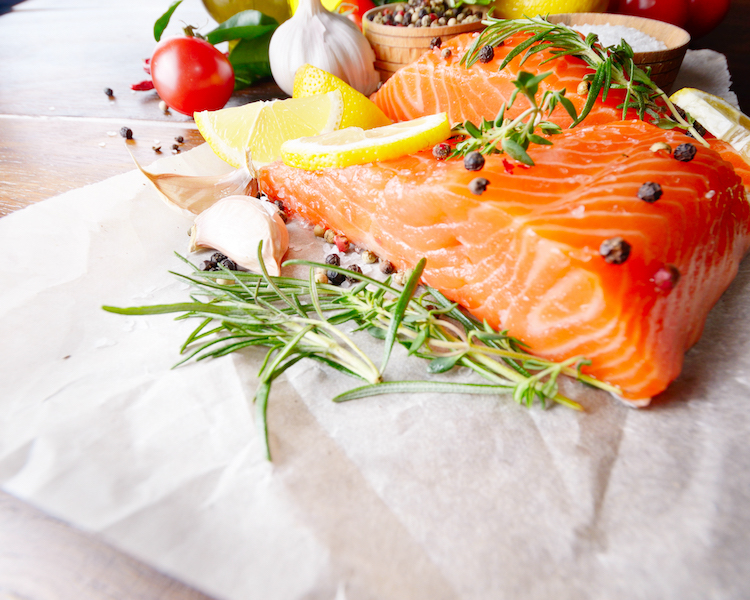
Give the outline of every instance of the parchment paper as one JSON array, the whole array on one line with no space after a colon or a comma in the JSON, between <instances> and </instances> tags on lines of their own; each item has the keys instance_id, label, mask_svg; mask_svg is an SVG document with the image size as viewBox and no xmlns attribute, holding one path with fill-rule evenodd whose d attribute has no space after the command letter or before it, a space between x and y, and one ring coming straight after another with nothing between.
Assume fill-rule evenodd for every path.
<instances>
[{"instance_id":1,"label":"parchment paper","mask_svg":"<svg viewBox=\"0 0 750 600\"><path fill-rule=\"evenodd\" d=\"M126 317L103 312L101 304L128 306L185 300L187 288L166 272L183 268L172 252L185 252L190 221L168 209L136 171L37 204L0 220L0 483L3 489L102 538L205 592L226 599L604 599L717 599L750 597L750 461L748 454L750 379L750 263L743 262L736 280L711 313L701 342L687 354L683 375L647 409L629 409L603 393L566 380L563 391L587 406L585 411L517 407L511 399L442 395L385 396L337 405L329 399L356 382L313 364L299 363L275 384L268 412L274 463L263 460L251 404L261 350L170 369L192 324L173 321L171 316ZM220 172L228 168L205 147L158 161L158 168L188 173ZM424 365L399 353L390 363L389 378L424 377ZM323 256L303 229L296 231L291 254ZM377 346L361 335L358 340L377 357Z\"/></svg>"}]
</instances>

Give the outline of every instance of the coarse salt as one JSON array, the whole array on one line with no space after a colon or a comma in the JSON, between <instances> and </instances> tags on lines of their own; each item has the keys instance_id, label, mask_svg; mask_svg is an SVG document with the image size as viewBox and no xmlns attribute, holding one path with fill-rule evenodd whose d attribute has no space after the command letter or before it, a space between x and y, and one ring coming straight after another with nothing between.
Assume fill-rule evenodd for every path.
<instances>
[{"instance_id":1,"label":"coarse salt","mask_svg":"<svg viewBox=\"0 0 750 600\"><path fill-rule=\"evenodd\" d=\"M635 28L617 25L605 24L598 25L590 24L571 25L571 27L584 35L593 33L597 35L601 44L606 47L618 45L623 39L630 45L634 52L649 52L666 50L667 46L662 42Z\"/></svg>"}]
</instances>

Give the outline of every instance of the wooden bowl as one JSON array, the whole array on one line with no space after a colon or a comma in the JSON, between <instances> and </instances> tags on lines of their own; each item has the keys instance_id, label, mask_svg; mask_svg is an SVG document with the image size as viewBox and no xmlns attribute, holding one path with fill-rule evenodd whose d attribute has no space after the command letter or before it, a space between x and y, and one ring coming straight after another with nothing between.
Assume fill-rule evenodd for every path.
<instances>
[{"instance_id":1,"label":"wooden bowl","mask_svg":"<svg viewBox=\"0 0 750 600\"><path fill-rule=\"evenodd\" d=\"M601 25L606 24L623 26L637 29L654 38L661 41L667 46L667 50L647 52L634 52L634 62L642 69L651 68L651 78L663 91L669 94L685 55L690 39L688 32L676 26L655 20L632 16L601 13L566 13L548 16L550 22L568 25Z\"/></svg>"},{"instance_id":2,"label":"wooden bowl","mask_svg":"<svg viewBox=\"0 0 750 600\"><path fill-rule=\"evenodd\" d=\"M364 34L373 48L376 58L374 65L381 76L382 81L387 80L395 71L419 58L423 53L431 48L431 40L439 37L443 42L460 34L470 32L483 30L485 26L479 21L452 26L430 27L405 27L385 25L374 23L371 18L387 9L394 10L407 4L389 4L374 8L366 12L362 21ZM482 16L486 15L486 10L480 7L471 6L473 12L482 11Z\"/></svg>"}]
</instances>

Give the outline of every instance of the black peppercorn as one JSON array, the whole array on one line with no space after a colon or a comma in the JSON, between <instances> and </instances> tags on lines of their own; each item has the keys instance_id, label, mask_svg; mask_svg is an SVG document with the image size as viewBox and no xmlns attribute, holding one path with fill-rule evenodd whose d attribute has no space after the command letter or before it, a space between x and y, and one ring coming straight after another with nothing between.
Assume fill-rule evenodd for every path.
<instances>
[{"instance_id":1,"label":"black peppercorn","mask_svg":"<svg viewBox=\"0 0 750 600\"><path fill-rule=\"evenodd\" d=\"M445 160L450 156L451 152L451 148L450 144L443 142L434 145L432 152L434 157L438 160Z\"/></svg>"},{"instance_id":2,"label":"black peppercorn","mask_svg":"<svg viewBox=\"0 0 750 600\"><path fill-rule=\"evenodd\" d=\"M489 181L485 178L479 177L475 178L470 182L468 187L472 194L481 195L486 189L489 183Z\"/></svg>"},{"instance_id":3,"label":"black peppercorn","mask_svg":"<svg viewBox=\"0 0 750 600\"><path fill-rule=\"evenodd\" d=\"M430 42L430 49L439 48L441 47L442 43L442 39L439 37L434 37Z\"/></svg>"},{"instance_id":4,"label":"black peppercorn","mask_svg":"<svg viewBox=\"0 0 750 600\"><path fill-rule=\"evenodd\" d=\"M489 45L485 45L480 51L478 57L479 62L483 63L487 63L493 60L494 56L494 48Z\"/></svg>"},{"instance_id":5,"label":"black peppercorn","mask_svg":"<svg viewBox=\"0 0 750 600\"><path fill-rule=\"evenodd\" d=\"M393 273L396 271L395 267L391 262L387 261L381 261L380 266L380 271L387 275Z\"/></svg>"},{"instance_id":6,"label":"black peppercorn","mask_svg":"<svg viewBox=\"0 0 750 600\"><path fill-rule=\"evenodd\" d=\"M331 265L340 266L340 258L338 254L333 253L328 255L325 258L325 263Z\"/></svg>"},{"instance_id":7,"label":"black peppercorn","mask_svg":"<svg viewBox=\"0 0 750 600\"><path fill-rule=\"evenodd\" d=\"M683 162L690 162L695 156L697 152L696 148L693 144L689 143L684 143L677 146L675 150L673 155L676 160Z\"/></svg>"},{"instance_id":8,"label":"black peppercorn","mask_svg":"<svg viewBox=\"0 0 750 600\"><path fill-rule=\"evenodd\" d=\"M362 274L362 270L359 266L355 264L350 266L349 269L352 273L358 274ZM360 280L354 276L348 275L347 274L346 278L349 283L354 283Z\"/></svg>"},{"instance_id":9,"label":"black peppercorn","mask_svg":"<svg viewBox=\"0 0 750 600\"><path fill-rule=\"evenodd\" d=\"M216 271L218 270L218 266L216 262L212 261L203 261L200 267L202 271Z\"/></svg>"},{"instance_id":10,"label":"black peppercorn","mask_svg":"<svg viewBox=\"0 0 750 600\"><path fill-rule=\"evenodd\" d=\"M108 87L104 89L104 92L107 97L112 98L114 97L114 93L112 89Z\"/></svg>"},{"instance_id":11,"label":"black peppercorn","mask_svg":"<svg viewBox=\"0 0 750 600\"><path fill-rule=\"evenodd\" d=\"M129 140L133 138L133 134L132 130L128 127L122 127L119 132L121 136Z\"/></svg>"},{"instance_id":12,"label":"black peppercorn","mask_svg":"<svg viewBox=\"0 0 750 600\"><path fill-rule=\"evenodd\" d=\"M223 265L226 269L231 271L235 271L237 270L237 266L235 262L228 258L224 258L219 264Z\"/></svg>"},{"instance_id":13,"label":"black peppercorn","mask_svg":"<svg viewBox=\"0 0 750 600\"><path fill-rule=\"evenodd\" d=\"M464 166L467 170L472 171L476 171L480 170L484 167L485 161L484 156L480 153L476 151L473 151L468 153L464 159Z\"/></svg>"},{"instance_id":14,"label":"black peppercorn","mask_svg":"<svg viewBox=\"0 0 750 600\"><path fill-rule=\"evenodd\" d=\"M662 188L658 183L650 182L646 182L640 186L637 195L640 199L648 203L655 203L662 195Z\"/></svg>"},{"instance_id":15,"label":"black peppercorn","mask_svg":"<svg viewBox=\"0 0 750 600\"><path fill-rule=\"evenodd\" d=\"M210 260L212 262L218 263L227 258L227 256L222 253L218 252L216 252L211 255Z\"/></svg>"},{"instance_id":16,"label":"black peppercorn","mask_svg":"<svg viewBox=\"0 0 750 600\"><path fill-rule=\"evenodd\" d=\"M599 250L600 255L604 258L607 263L618 265L624 263L629 257L631 249L631 245L621 237L617 236L603 241Z\"/></svg>"},{"instance_id":17,"label":"black peppercorn","mask_svg":"<svg viewBox=\"0 0 750 600\"><path fill-rule=\"evenodd\" d=\"M183 136L177 136L176 138L175 136L175 141L180 144L181 144L185 141L184 140Z\"/></svg>"},{"instance_id":18,"label":"black peppercorn","mask_svg":"<svg viewBox=\"0 0 750 600\"><path fill-rule=\"evenodd\" d=\"M339 286L346 280L346 276L342 273L336 271L328 270L326 274L330 284L337 286Z\"/></svg>"}]
</instances>

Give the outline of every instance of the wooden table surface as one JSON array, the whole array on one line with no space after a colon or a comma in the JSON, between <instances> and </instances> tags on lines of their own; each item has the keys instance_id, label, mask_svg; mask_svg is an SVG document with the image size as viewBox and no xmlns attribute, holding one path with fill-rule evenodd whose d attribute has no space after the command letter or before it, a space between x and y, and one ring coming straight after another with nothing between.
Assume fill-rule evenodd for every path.
<instances>
[{"instance_id":1,"label":"wooden table surface","mask_svg":"<svg viewBox=\"0 0 750 600\"><path fill-rule=\"evenodd\" d=\"M152 23L170 3L140 0L26 0L8 9L13 0L0 0L0 216L47 198L133 169L133 163L118 130L126 126L132 129L135 139L127 144L144 166L161 156L152 149L157 144L168 154L176 136L183 136L182 152L203 142L191 119L176 113L162 114L155 92L131 92L130 85L146 78L141 61L153 51ZM7 494L0 492L0 600L80 600L161 598L167 600L208 598L115 550L90 535L51 518ZM734 0L728 17L714 32L692 43L692 48L711 48L726 53L741 107L750 111L750 37L745 30L750 22L750 0ZM185 0L173 18L209 29L211 22L199 0ZM229 104L236 105L281 94L272 82L235 95ZM111 100L102 91L108 87L115 92Z\"/></svg>"}]
</instances>

